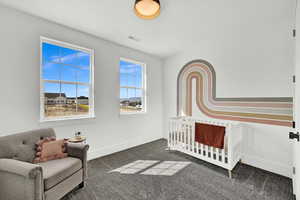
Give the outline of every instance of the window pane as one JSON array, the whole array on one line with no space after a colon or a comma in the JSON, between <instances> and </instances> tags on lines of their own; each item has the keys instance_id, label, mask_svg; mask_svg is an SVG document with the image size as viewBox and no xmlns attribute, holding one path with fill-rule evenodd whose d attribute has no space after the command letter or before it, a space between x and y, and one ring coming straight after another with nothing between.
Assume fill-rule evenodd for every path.
<instances>
[{"instance_id":1,"label":"window pane","mask_svg":"<svg viewBox=\"0 0 300 200\"><path fill-rule=\"evenodd\" d=\"M126 100L128 96L127 93L127 89L125 88L120 88L120 98L122 99L126 98Z\"/></svg>"},{"instance_id":2,"label":"window pane","mask_svg":"<svg viewBox=\"0 0 300 200\"><path fill-rule=\"evenodd\" d=\"M50 118L55 118L61 116L65 116L72 115L72 110L71 112L69 107L68 109L67 100L67 95L65 91L65 85L61 84L53 83L45 83L44 86L44 103L45 113L45 117Z\"/></svg>"},{"instance_id":3,"label":"window pane","mask_svg":"<svg viewBox=\"0 0 300 200\"><path fill-rule=\"evenodd\" d=\"M43 63L44 64L46 64L50 62L59 62L59 61L61 54L61 48L58 46L51 44L47 43L43 42L45 43L42 43Z\"/></svg>"},{"instance_id":4,"label":"window pane","mask_svg":"<svg viewBox=\"0 0 300 200\"><path fill-rule=\"evenodd\" d=\"M143 94L142 90L140 89L136 89L136 97L142 98Z\"/></svg>"},{"instance_id":5,"label":"window pane","mask_svg":"<svg viewBox=\"0 0 300 200\"><path fill-rule=\"evenodd\" d=\"M142 90L140 89L134 89L134 96L131 98L130 103L131 101L131 106L134 107L135 110L137 111L141 111L143 106L142 103Z\"/></svg>"},{"instance_id":6,"label":"window pane","mask_svg":"<svg viewBox=\"0 0 300 200\"><path fill-rule=\"evenodd\" d=\"M120 109L122 112L127 111L128 103L129 103L128 99L127 88L120 88Z\"/></svg>"},{"instance_id":7,"label":"window pane","mask_svg":"<svg viewBox=\"0 0 300 200\"><path fill-rule=\"evenodd\" d=\"M60 80L62 75L61 76L62 72L62 66L61 64L47 63L43 65L43 79L46 80Z\"/></svg>"},{"instance_id":8,"label":"window pane","mask_svg":"<svg viewBox=\"0 0 300 200\"><path fill-rule=\"evenodd\" d=\"M90 83L90 67L79 67L77 71L78 75L77 73L78 77L77 75L78 79L78 82L89 83Z\"/></svg>"},{"instance_id":9,"label":"window pane","mask_svg":"<svg viewBox=\"0 0 300 200\"><path fill-rule=\"evenodd\" d=\"M61 80L64 81L66 81L77 82L78 78L79 74L78 76L78 69L75 67L67 65L62 65L62 76Z\"/></svg>"},{"instance_id":10,"label":"window pane","mask_svg":"<svg viewBox=\"0 0 300 200\"><path fill-rule=\"evenodd\" d=\"M136 88L137 87L142 88L142 83L143 79L142 72L142 66L138 65L136 65L135 70L135 78L136 76L135 81Z\"/></svg>"},{"instance_id":11,"label":"window pane","mask_svg":"<svg viewBox=\"0 0 300 200\"><path fill-rule=\"evenodd\" d=\"M125 88L121 88L120 93L121 98L120 99L120 108L121 112L134 112L141 111L142 109L142 90L140 89Z\"/></svg>"},{"instance_id":12,"label":"window pane","mask_svg":"<svg viewBox=\"0 0 300 200\"><path fill-rule=\"evenodd\" d=\"M120 84L121 86L138 87L142 87L142 66L137 64L132 63L123 61L120 61Z\"/></svg>"},{"instance_id":13,"label":"window pane","mask_svg":"<svg viewBox=\"0 0 300 200\"><path fill-rule=\"evenodd\" d=\"M89 87L80 85L78 87L78 95L77 99L78 107L77 114L81 115L88 114L89 112L90 105L89 100Z\"/></svg>"},{"instance_id":14,"label":"window pane","mask_svg":"<svg viewBox=\"0 0 300 200\"><path fill-rule=\"evenodd\" d=\"M78 110L76 106L76 85L70 84L62 84L62 93L65 94L66 99L66 103L64 105L64 111L63 116L72 116L77 114L77 110Z\"/></svg>"}]
</instances>

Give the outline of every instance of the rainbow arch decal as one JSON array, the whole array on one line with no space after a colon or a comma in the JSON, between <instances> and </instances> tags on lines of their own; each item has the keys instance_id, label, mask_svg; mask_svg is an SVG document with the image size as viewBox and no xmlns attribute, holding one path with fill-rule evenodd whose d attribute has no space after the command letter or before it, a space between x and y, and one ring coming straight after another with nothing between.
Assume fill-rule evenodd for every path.
<instances>
[{"instance_id":1,"label":"rainbow arch decal","mask_svg":"<svg viewBox=\"0 0 300 200\"><path fill-rule=\"evenodd\" d=\"M193 60L185 65L180 72L177 79L177 115L180 116L184 115L187 116L192 116L192 102L193 82L195 79L196 87L196 104L200 111L207 116L212 118L237 121L258 123L291 127L293 120L293 97L262 97L240 98L216 98L216 74L214 68L209 62L202 60Z\"/></svg>"}]
</instances>

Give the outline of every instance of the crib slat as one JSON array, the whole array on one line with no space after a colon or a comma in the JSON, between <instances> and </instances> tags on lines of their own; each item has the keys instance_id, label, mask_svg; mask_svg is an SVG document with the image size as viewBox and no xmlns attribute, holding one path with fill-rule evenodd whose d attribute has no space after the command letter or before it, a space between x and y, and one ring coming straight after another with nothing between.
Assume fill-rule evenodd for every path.
<instances>
[{"instance_id":1,"label":"crib slat","mask_svg":"<svg viewBox=\"0 0 300 200\"><path fill-rule=\"evenodd\" d=\"M207 145L205 145L206 157L209 157L209 150Z\"/></svg>"},{"instance_id":2,"label":"crib slat","mask_svg":"<svg viewBox=\"0 0 300 200\"><path fill-rule=\"evenodd\" d=\"M186 145L187 143L186 150L189 150L189 138L190 140L189 135L189 125L188 124L186 125L187 131L187 141Z\"/></svg>"},{"instance_id":3,"label":"crib slat","mask_svg":"<svg viewBox=\"0 0 300 200\"><path fill-rule=\"evenodd\" d=\"M199 153L198 148L199 150L198 145L198 144L195 139L195 134L196 136L195 131L195 123L194 121L192 125L193 133L193 139L195 146L195 151L198 155Z\"/></svg>"},{"instance_id":4,"label":"crib slat","mask_svg":"<svg viewBox=\"0 0 300 200\"><path fill-rule=\"evenodd\" d=\"M172 124L172 145L175 146L175 129L176 121L174 120Z\"/></svg>"},{"instance_id":5,"label":"crib slat","mask_svg":"<svg viewBox=\"0 0 300 200\"><path fill-rule=\"evenodd\" d=\"M185 128L186 133L185 131L186 134L185 135L185 141L186 139L185 146L185 150L188 150L188 145L189 133L188 126L186 123Z\"/></svg>"},{"instance_id":6,"label":"crib slat","mask_svg":"<svg viewBox=\"0 0 300 200\"><path fill-rule=\"evenodd\" d=\"M193 145L192 132L192 126L193 125L189 124L189 131L190 135L189 133L190 137L190 151L194 152L192 151L195 151L193 149Z\"/></svg>"},{"instance_id":7,"label":"crib slat","mask_svg":"<svg viewBox=\"0 0 300 200\"><path fill-rule=\"evenodd\" d=\"M193 153L195 153L196 149L195 144L195 138L194 133L195 135L194 128L195 124L191 123L191 134L192 148Z\"/></svg>"},{"instance_id":8,"label":"crib slat","mask_svg":"<svg viewBox=\"0 0 300 200\"><path fill-rule=\"evenodd\" d=\"M192 133L193 128L192 130L192 125L190 121L189 124L189 134L190 138L189 136L190 142L189 151L193 152L193 142L192 137L193 131Z\"/></svg>"},{"instance_id":9,"label":"crib slat","mask_svg":"<svg viewBox=\"0 0 300 200\"><path fill-rule=\"evenodd\" d=\"M170 122L168 122L168 147L170 147Z\"/></svg>"},{"instance_id":10,"label":"crib slat","mask_svg":"<svg viewBox=\"0 0 300 200\"><path fill-rule=\"evenodd\" d=\"M172 147L172 143L170 142L172 142L171 138L172 134L172 121L170 121L169 124L169 143Z\"/></svg>"},{"instance_id":11,"label":"crib slat","mask_svg":"<svg viewBox=\"0 0 300 200\"><path fill-rule=\"evenodd\" d=\"M193 135L193 126L191 122L190 126L190 130L191 142L191 150L194 154L195 150L195 147Z\"/></svg>"},{"instance_id":12,"label":"crib slat","mask_svg":"<svg viewBox=\"0 0 300 200\"><path fill-rule=\"evenodd\" d=\"M187 125L183 124L183 131L184 129L183 134L184 132L183 139L183 147L185 151L186 148L186 140L187 142L186 137L187 131L186 126Z\"/></svg>"},{"instance_id":13,"label":"crib slat","mask_svg":"<svg viewBox=\"0 0 300 200\"><path fill-rule=\"evenodd\" d=\"M177 144L180 144L180 135L182 130L181 125L182 127L182 123L180 122L178 123L177 124L177 128L176 126L177 130L177 133L176 138Z\"/></svg>"},{"instance_id":14,"label":"crib slat","mask_svg":"<svg viewBox=\"0 0 300 200\"><path fill-rule=\"evenodd\" d=\"M170 121L169 125L169 129L170 139L169 137L170 141L170 145L173 146L172 139L172 130L173 132L172 127L173 121Z\"/></svg>"},{"instance_id":15,"label":"crib slat","mask_svg":"<svg viewBox=\"0 0 300 200\"><path fill-rule=\"evenodd\" d=\"M203 153L204 148L202 143L200 143L200 154L204 155L204 151Z\"/></svg>"},{"instance_id":16,"label":"crib slat","mask_svg":"<svg viewBox=\"0 0 300 200\"><path fill-rule=\"evenodd\" d=\"M222 151L222 162L225 163L225 149L220 150Z\"/></svg>"},{"instance_id":17,"label":"crib slat","mask_svg":"<svg viewBox=\"0 0 300 200\"><path fill-rule=\"evenodd\" d=\"M191 145L192 147L191 138L192 140L191 132L192 134L190 124L188 124L188 131L189 135L188 133L189 137L188 136L189 140L189 143L188 150L191 151Z\"/></svg>"},{"instance_id":18,"label":"crib slat","mask_svg":"<svg viewBox=\"0 0 300 200\"><path fill-rule=\"evenodd\" d=\"M180 134L179 136L180 132L180 127L181 123L177 123L176 126L176 144L178 145L180 141L179 138Z\"/></svg>"},{"instance_id":19,"label":"crib slat","mask_svg":"<svg viewBox=\"0 0 300 200\"><path fill-rule=\"evenodd\" d=\"M175 128L176 132L175 133L175 137L176 145L178 145L178 135L179 127L180 123L176 123L176 127Z\"/></svg>"},{"instance_id":20,"label":"crib slat","mask_svg":"<svg viewBox=\"0 0 300 200\"><path fill-rule=\"evenodd\" d=\"M180 140L182 144L181 147L184 148L183 143L184 145L184 138L185 132L185 128L183 124L181 124L181 139Z\"/></svg>"},{"instance_id":21,"label":"crib slat","mask_svg":"<svg viewBox=\"0 0 300 200\"><path fill-rule=\"evenodd\" d=\"M218 148L215 148L214 146L213 151L213 156L214 160L218 160L218 156L217 158L218 154Z\"/></svg>"},{"instance_id":22,"label":"crib slat","mask_svg":"<svg viewBox=\"0 0 300 200\"><path fill-rule=\"evenodd\" d=\"M218 148L214 149L216 150L216 160L219 161L220 161L220 149Z\"/></svg>"},{"instance_id":23,"label":"crib slat","mask_svg":"<svg viewBox=\"0 0 300 200\"><path fill-rule=\"evenodd\" d=\"M183 130L183 144L185 146L183 146L185 150L186 138L186 129L185 124L182 124Z\"/></svg>"}]
</instances>

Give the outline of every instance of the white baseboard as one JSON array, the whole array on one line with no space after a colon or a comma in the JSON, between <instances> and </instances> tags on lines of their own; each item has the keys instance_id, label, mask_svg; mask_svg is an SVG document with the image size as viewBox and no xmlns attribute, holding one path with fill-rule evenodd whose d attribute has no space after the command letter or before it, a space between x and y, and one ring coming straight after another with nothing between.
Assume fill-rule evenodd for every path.
<instances>
[{"instance_id":1,"label":"white baseboard","mask_svg":"<svg viewBox=\"0 0 300 200\"><path fill-rule=\"evenodd\" d=\"M280 163L269 160L263 159L257 156L249 155L243 155L242 158L242 163L262 169L268 171L290 178L292 178L292 167L287 164Z\"/></svg>"},{"instance_id":2,"label":"white baseboard","mask_svg":"<svg viewBox=\"0 0 300 200\"><path fill-rule=\"evenodd\" d=\"M163 139L160 137L153 137L151 138L136 138L131 140L125 141L125 142L113 145L100 148L95 151L89 152L88 155L88 160L92 160L98 158L111 154L125 150L133 147L137 146L154 141L159 139Z\"/></svg>"}]
</instances>

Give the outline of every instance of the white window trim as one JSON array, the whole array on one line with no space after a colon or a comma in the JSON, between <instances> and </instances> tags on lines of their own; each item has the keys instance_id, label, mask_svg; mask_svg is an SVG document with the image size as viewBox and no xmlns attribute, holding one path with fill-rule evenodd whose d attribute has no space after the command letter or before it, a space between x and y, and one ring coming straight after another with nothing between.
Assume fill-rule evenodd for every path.
<instances>
[{"instance_id":1,"label":"white window trim","mask_svg":"<svg viewBox=\"0 0 300 200\"><path fill-rule=\"evenodd\" d=\"M141 111L127 112L123 112L120 110L120 102L119 104L119 109L120 115L132 115L147 114L148 110L148 102L147 83L147 64L142 62L131 59L120 57L119 62L122 61L128 62L140 65L142 66L142 95L142 103L143 107ZM121 86L120 81L120 64L118 65L119 71L119 80L118 95L119 103L120 101L120 90Z\"/></svg>"},{"instance_id":2,"label":"white window trim","mask_svg":"<svg viewBox=\"0 0 300 200\"><path fill-rule=\"evenodd\" d=\"M95 118L94 101L94 61L95 63L94 54L94 50L65 42L45 37L41 36L40 37L40 122L51 122L67 120L73 120L82 119ZM43 68L43 50L42 46L44 42L67 48L69 48L85 52L91 55L90 58L90 63L91 67L90 72L90 82L88 85L90 89L89 90L89 114L87 115L78 115L53 118L46 118L44 114L44 89Z\"/></svg>"}]
</instances>

